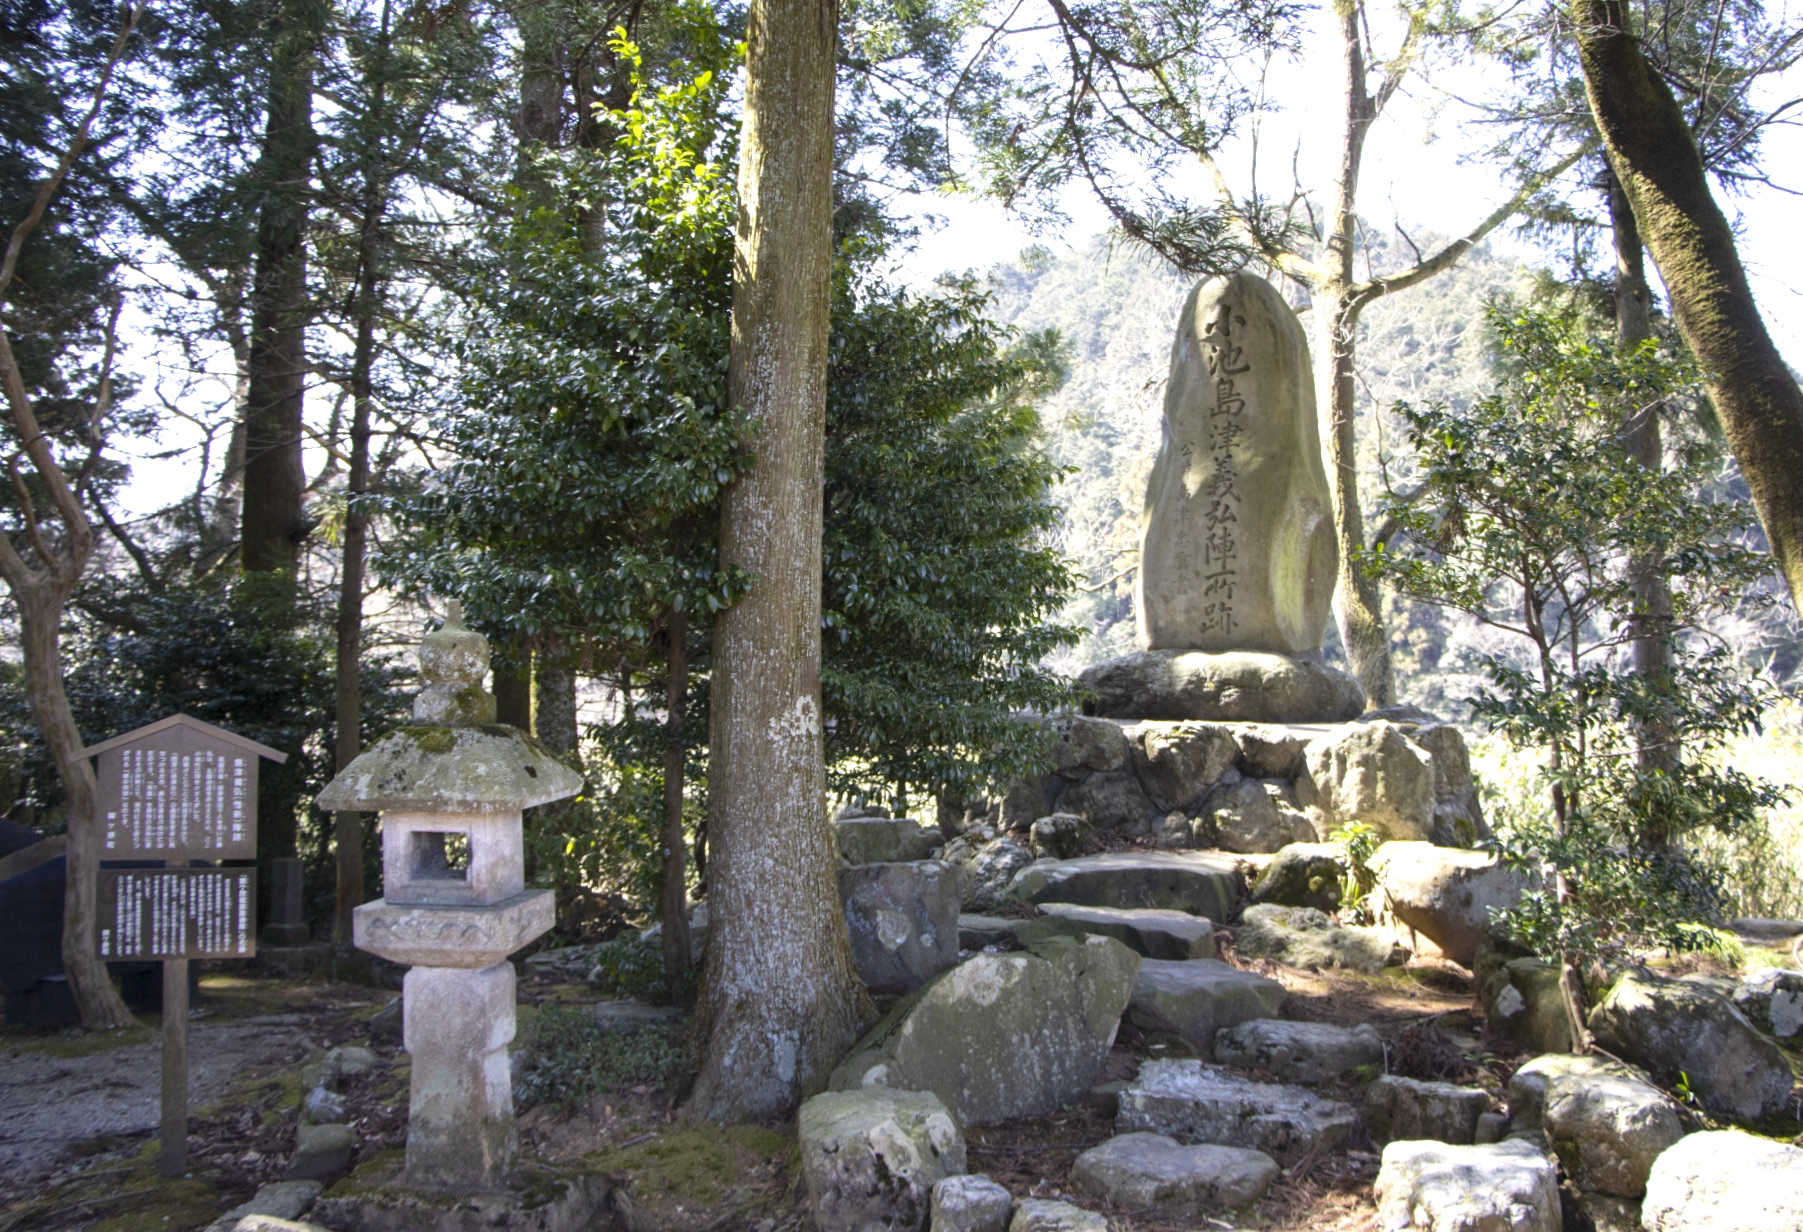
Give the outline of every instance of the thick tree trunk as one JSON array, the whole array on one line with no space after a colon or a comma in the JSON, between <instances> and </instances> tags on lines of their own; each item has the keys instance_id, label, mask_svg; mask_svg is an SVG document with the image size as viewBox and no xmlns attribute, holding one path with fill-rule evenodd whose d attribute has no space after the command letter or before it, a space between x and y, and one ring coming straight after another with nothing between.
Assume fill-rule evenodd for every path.
<instances>
[{"instance_id":1,"label":"thick tree trunk","mask_svg":"<svg viewBox=\"0 0 1803 1232\"><path fill-rule=\"evenodd\" d=\"M1359 317L1364 301L1353 295L1357 189L1366 136L1379 108L1369 91L1360 30L1360 5L1344 0L1335 5L1341 34L1345 110L1341 157L1323 264L1328 276L1311 287L1315 318L1317 398L1338 550L1338 562L1333 607L1340 636L1353 672L1365 689L1368 707L1388 706L1395 698L1389 640L1377 584L1357 564L1357 554L1366 546L1357 472L1355 354Z\"/></svg>"},{"instance_id":2,"label":"thick tree trunk","mask_svg":"<svg viewBox=\"0 0 1803 1232\"><path fill-rule=\"evenodd\" d=\"M1640 556L1628 562L1635 608L1631 620L1635 671L1657 695L1670 688L1674 664L1672 640L1673 602L1669 581L1657 556ZM1611 172L1606 179L1617 272L1615 295L1618 350L1631 354L1652 336L1651 295L1645 274L1642 240L1630 204L1618 178ZM1658 402L1627 408L1621 428L1622 445L1630 458L1656 476L1663 468L1663 446ZM1674 774L1677 762L1672 719L1664 712L1637 730L1637 757L1642 774ZM1652 818L1646 838L1661 847L1672 837L1658 818Z\"/></svg>"},{"instance_id":3,"label":"thick tree trunk","mask_svg":"<svg viewBox=\"0 0 1803 1232\"><path fill-rule=\"evenodd\" d=\"M257 177L263 199L258 229L252 305L240 561L246 573L294 569L308 529L304 511L305 478L302 465L302 418L306 378L305 334L310 315L306 281L305 239L315 138L311 120L317 18L311 0L286 0L278 13L269 77L266 128Z\"/></svg>"},{"instance_id":4,"label":"thick tree trunk","mask_svg":"<svg viewBox=\"0 0 1803 1232\"><path fill-rule=\"evenodd\" d=\"M685 1000L691 965L691 938L686 891L686 842L683 813L686 757L684 738L688 692L689 654L686 613L672 610L667 616L666 628L669 645L666 735L663 764L663 792L662 861L659 905L666 990L673 1002Z\"/></svg>"},{"instance_id":5,"label":"thick tree trunk","mask_svg":"<svg viewBox=\"0 0 1803 1232\"><path fill-rule=\"evenodd\" d=\"M20 618L20 646L32 715L61 778L67 807L66 883L62 947L63 964L84 1027L90 1030L112 1030L134 1022L96 952L97 872L101 855L97 821L98 791L92 763L82 753L83 745L62 684L59 645L59 625L68 591L48 585L30 589L12 588Z\"/></svg>"},{"instance_id":6,"label":"thick tree trunk","mask_svg":"<svg viewBox=\"0 0 1803 1232\"><path fill-rule=\"evenodd\" d=\"M1574 0L1573 16L1589 102L1610 161L1631 205L1643 240L1663 276L1679 329L1707 376L1706 387L1719 414L1794 604L1803 611L1803 393L1769 336L1755 304L1729 226L1710 193L1706 173L1682 111L1668 87L1648 65L1619 0Z\"/></svg>"},{"instance_id":7,"label":"thick tree trunk","mask_svg":"<svg viewBox=\"0 0 1803 1232\"><path fill-rule=\"evenodd\" d=\"M729 395L753 425L756 464L723 496L721 559L757 579L746 599L717 619L713 654L710 745L710 935L699 1011L706 1033L705 1057L689 1107L693 1115L721 1121L782 1118L819 1086L859 1032L869 1006L852 966L826 813L820 691L820 607L825 385L831 249L835 4L830 0L753 0L748 31L748 65L740 162Z\"/></svg>"}]
</instances>

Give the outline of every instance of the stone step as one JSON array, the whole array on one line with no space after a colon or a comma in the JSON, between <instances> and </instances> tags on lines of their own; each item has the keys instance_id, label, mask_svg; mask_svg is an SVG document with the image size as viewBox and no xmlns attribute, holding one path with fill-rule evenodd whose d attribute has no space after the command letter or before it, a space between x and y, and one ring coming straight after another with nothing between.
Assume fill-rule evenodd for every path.
<instances>
[{"instance_id":1,"label":"stone step","mask_svg":"<svg viewBox=\"0 0 1803 1232\"><path fill-rule=\"evenodd\" d=\"M1511 1232L1559 1232L1562 1224L1556 1168L1536 1147L1519 1138L1492 1145L1450 1145L1433 1141L1395 1141L1385 1147L1375 1189L1379 1223L1385 1229L1507 1229Z\"/></svg>"},{"instance_id":2,"label":"stone step","mask_svg":"<svg viewBox=\"0 0 1803 1232\"><path fill-rule=\"evenodd\" d=\"M1276 1017L1286 992L1280 983L1212 959L1177 961L1147 959L1141 963L1126 1018L1143 1031L1182 1037L1204 1055L1212 1055L1217 1032L1250 1020Z\"/></svg>"},{"instance_id":3,"label":"stone step","mask_svg":"<svg viewBox=\"0 0 1803 1232\"><path fill-rule=\"evenodd\" d=\"M1213 959L1216 955L1213 925L1208 919L1181 911L1151 908L1131 909L1086 906L1057 902L1041 903L1042 916L1036 920L1017 923L1015 934L1024 946L1041 937L1097 935L1113 937L1147 958L1167 960Z\"/></svg>"},{"instance_id":4,"label":"stone step","mask_svg":"<svg viewBox=\"0 0 1803 1232\"><path fill-rule=\"evenodd\" d=\"M1129 1211L1151 1213L1161 1218L1174 1218L1247 1207L1261 1199L1280 1174L1279 1165L1263 1152L1222 1145L1184 1145L1167 1136L1146 1132L1133 1132L1120 1135L1076 1157L1069 1179L1074 1192Z\"/></svg>"},{"instance_id":5,"label":"stone step","mask_svg":"<svg viewBox=\"0 0 1803 1232\"><path fill-rule=\"evenodd\" d=\"M1057 902L1077 905L1131 909L1174 909L1222 923L1228 919L1242 894L1241 877L1233 858L1219 854L1184 852L1131 852L1088 856L1070 860L1039 860L1017 873L1008 891L1013 897L1038 904Z\"/></svg>"},{"instance_id":6,"label":"stone step","mask_svg":"<svg viewBox=\"0 0 1803 1232\"><path fill-rule=\"evenodd\" d=\"M1346 1139L1358 1121L1352 1106L1319 1097L1301 1087L1257 1082L1223 1068L1192 1060L1146 1061L1135 1084L1120 1093L1116 1132L1146 1131L1186 1140L1282 1153L1332 1149Z\"/></svg>"},{"instance_id":7,"label":"stone step","mask_svg":"<svg viewBox=\"0 0 1803 1232\"><path fill-rule=\"evenodd\" d=\"M1330 1081L1359 1066L1383 1063L1384 1045L1375 1028L1365 1023L1351 1029L1322 1023L1294 1022L1266 1018L1246 1021L1216 1033L1213 1055L1218 1062L1239 1068L1266 1070L1285 1082L1314 1083Z\"/></svg>"}]
</instances>

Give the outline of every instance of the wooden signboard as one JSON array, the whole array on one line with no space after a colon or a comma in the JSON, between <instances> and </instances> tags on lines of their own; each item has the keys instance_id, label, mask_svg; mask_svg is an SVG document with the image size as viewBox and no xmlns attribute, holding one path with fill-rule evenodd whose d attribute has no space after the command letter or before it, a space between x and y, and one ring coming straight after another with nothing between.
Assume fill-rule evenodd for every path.
<instances>
[{"instance_id":1,"label":"wooden signboard","mask_svg":"<svg viewBox=\"0 0 1803 1232\"><path fill-rule=\"evenodd\" d=\"M256 858L256 809L259 757L285 762L285 754L204 722L179 714L84 750L99 759L98 773L103 859L230 860Z\"/></svg>"},{"instance_id":2,"label":"wooden signboard","mask_svg":"<svg viewBox=\"0 0 1803 1232\"><path fill-rule=\"evenodd\" d=\"M100 859L186 861L253 860L256 854L256 807L259 757L285 763L285 754L205 722L178 714L85 749L86 756L98 758ZM161 960L163 967L163 1025L160 1172L169 1178L187 1170L187 1081L188 961L193 958L247 958L255 955L255 868L98 869L99 925L96 941L101 958Z\"/></svg>"},{"instance_id":3,"label":"wooden signboard","mask_svg":"<svg viewBox=\"0 0 1803 1232\"><path fill-rule=\"evenodd\" d=\"M246 958L255 957L256 869L234 868L100 869L98 889L98 947L101 958L157 960L215 958Z\"/></svg>"}]
</instances>

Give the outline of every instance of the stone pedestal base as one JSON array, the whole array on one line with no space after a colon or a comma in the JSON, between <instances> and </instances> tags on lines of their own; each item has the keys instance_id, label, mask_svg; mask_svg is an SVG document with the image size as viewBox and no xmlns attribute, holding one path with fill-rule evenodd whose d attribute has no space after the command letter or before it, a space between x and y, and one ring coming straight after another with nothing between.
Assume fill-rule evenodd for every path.
<instances>
[{"instance_id":1,"label":"stone pedestal base","mask_svg":"<svg viewBox=\"0 0 1803 1232\"><path fill-rule=\"evenodd\" d=\"M387 1152L368 1161L316 1201L308 1219L339 1232L519 1232L578 1232L610 1225L607 1204L610 1184L605 1175L537 1166L521 1167L490 1189L476 1194L458 1194L410 1189L403 1174L399 1152Z\"/></svg>"},{"instance_id":2,"label":"stone pedestal base","mask_svg":"<svg viewBox=\"0 0 1803 1232\"><path fill-rule=\"evenodd\" d=\"M515 970L507 960L482 968L413 967L403 983L403 1043L411 1058L410 1116L406 1152L405 1184L415 1188L473 1191L498 1187L513 1164L517 1149L507 1048L515 1033Z\"/></svg>"},{"instance_id":3,"label":"stone pedestal base","mask_svg":"<svg viewBox=\"0 0 1803 1232\"><path fill-rule=\"evenodd\" d=\"M1307 723L1344 722L1360 716L1366 703L1362 688L1353 677L1314 660L1264 652L1207 653L1198 651L1158 650L1140 652L1093 666L1081 673L1080 683L1097 696L1084 712L1102 718Z\"/></svg>"}]
</instances>

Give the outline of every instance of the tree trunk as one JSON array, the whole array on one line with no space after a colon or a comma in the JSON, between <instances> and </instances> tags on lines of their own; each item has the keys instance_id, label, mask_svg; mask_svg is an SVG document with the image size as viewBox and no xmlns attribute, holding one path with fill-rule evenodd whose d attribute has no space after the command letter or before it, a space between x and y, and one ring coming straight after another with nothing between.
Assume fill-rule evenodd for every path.
<instances>
[{"instance_id":1,"label":"tree trunk","mask_svg":"<svg viewBox=\"0 0 1803 1232\"><path fill-rule=\"evenodd\" d=\"M1661 697L1670 689L1674 663L1672 640L1673 602L1669 581L1657 556L1640 555L1629 561L1629 574L1634 596L1634 610L1631 620L1635 672L1644 679L1654 694ZM1652 336L1650 288L1645 275L1642 242L1632 209L1618 177L1611 170L1606 179L1617 272L1615 295L1618 350L1630 355ZM1621 429L1622 445L1630 458L1655 476L1663 469L1663 447L1658 402L1643 407L1627 407ZM1673 724L1666 707L1660 716L1641 725L1636 733L1638 766L1643 775L1672 775L1678 768ZM1644 836L1655 848L1665 846L1672 836L1661 818L1649 818Z\"/></svg>"},{"instance_id":2,"label":"tree trunk","mask_svg":"<svg viewBox=\"0 0 1803 1232\"><path fill-rule=\"evenodd\" d=\"M20 647L33 717L63 784L67 809L66 883L62 945L63 965L85 1029L112 1030L135 1023L96 952L97 872L101 856L98 831L98 790L93 768L83 749L62 682L58 629L68 588L44 585L30 589L12 588L20 618Z\"/></svg>"},{"instance_id":3,"label":"tree trunk","mask_svg":"<svg viewBox=\"0 0 1803 1232\"><path fill-rule=\"evenodd\" d=\"M1794 604L1803 612L1803 393L1769 336L1755 304L1728 225L1710 193L1706 173L1682 111L1667 85L1646 63L1620 0L1574 0L1573 15L1589 103L1612 165L1629 200L1642 237L1663 277L1679 329L1707 376L1706 388L1719 414Z\"/></svg>"},{"instance_id":4,"label":"tree trunk","mask_svg":"<svg viewBox=\"0 0 1803 1232\"><path fill-rule=\"evenodd\" d=\"M498 641L494 643L492 662L494 692L497 709L497 721L530 733L532 726L531 703L531 677L532 657L530 649L521 641Z\"/></svg>"},{"instance_id":5,"label":"tree trunk","mask_svg":"<svg viewBox=\"0 0 1803 1232\"><path fill-rule=\"evenodd\" d=\"M1389 641L1377 584L1358 566L1357 555L1366 546L1357 472L1355 354L1359 317L1364 301L1353 295L1357 191L1365 139L1379 108L1369 91L1360 32L1360 6L1350 0L1338 0L1336 7L1342 41L1345 117L1341 159L1323 264L1329 276L1311 287L1315 318L1317 402L1323 420L1321 433L1332 500L1338 559L1333 607L1339 632L1353 672L1365 689L1368 708L1384 707L1394 701L1394 683Z\"/></svg>"},{"instance_id":6,"label":"tree trunk","mask_svg":"<svg viewBox=\"0 0 1803 1232\"><path fill-rule=\"evenodd\" d=\"M533 734L547 747L567 761L578 765L579 740L575 664L568 655L548 653L542 650L536 654L533 688L534 695Z\"/></svg>"},{"instance_id":7,"label":"tree trunk","mask_svg":"<svg viewBox=\"0 0 1803 1232\"><path fill-rule=\"evenodd\" d=\"M825 388L831 259L834 57L837 12L833 0L753 0L748 28L748 64L741 145L729 393L751 422L756 464L723 494L721 564L743 569L756 579L749 596L717 619L713 656L710 743L710 936L699 1012L707 1040L690 1114L719 1121L785 1118L806 1093L819 1089L866 1019L869 1004L852 966L826 812L820 694L820 607Z\"/></svg>"},{"instance_id":8,"label":"tree trunk","mask_svg":"<svg viewBox=\"0 0 1803 1232\"><path fill-rule=\"evenodd\" d=\"M691 968L691 941L686 891L686 842L683 813L686 753L684 744L689 668L689 651L685 613L673 609L667 616L666 627L669 644L666 738L663 767L662 871L659 904L666 989L671 1001L680 1003L688 997L687 983Z\"/></svg>"},{"instance_id":9,"label":"tree trunk","mask_svg":"<svg viewBox=\"0 0 1803 1232\"><path fill-rule=\"evenodd\" d=\"M335 767L340 772L360 753L360 665L368 518L361 504L369 489L369 448L378 282L378 250L386 187L375 181L376 172L367 168L358 262L356 339L351 381L352 407L351 441L337 627L335 674ZM346 944L352 940L352 910L364 901L363 813L338 811L334 817L336 876L334 940ZM374 100L379 108L386 93L378 82Z\"/></svg>"},{"instance_id":10,"label":"tree trunk","mask_svg":"<svg viewBox=\"0 0 1803 1232\"><path fill-rule=\"evenodd\" d=\"M269 74L266 131L256 179L264 196L259 220L252 302L240 561L246 573L295 569L307 530L304 507L305 478L302 466L302 420L306 376L305 333L310 314L306 281L305 232L309 209L311 168L315 142L311 119L317 17L309 0L287 0L279 10Z\"/></svg>"}]
</instances>

